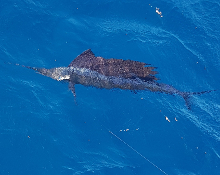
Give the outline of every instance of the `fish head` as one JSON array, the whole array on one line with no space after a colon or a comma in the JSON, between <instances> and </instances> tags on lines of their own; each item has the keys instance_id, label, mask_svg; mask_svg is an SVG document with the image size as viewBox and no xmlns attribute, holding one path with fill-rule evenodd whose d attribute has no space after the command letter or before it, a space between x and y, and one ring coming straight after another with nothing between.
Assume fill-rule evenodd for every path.
<instances>
[{"instance_id":1,"label":"fish head","mask_svg":"<svg viewBox=\"0 0 220 175\"><path fill-rule=\"evenodd\" d=\"M50 69L42 68L35 68L35 69L38 73L51 78L58 81L67 80L69 80L70 79L69 68L65 67L60 67L56 68L52 68Z\"/></svg>"}]
</instances>

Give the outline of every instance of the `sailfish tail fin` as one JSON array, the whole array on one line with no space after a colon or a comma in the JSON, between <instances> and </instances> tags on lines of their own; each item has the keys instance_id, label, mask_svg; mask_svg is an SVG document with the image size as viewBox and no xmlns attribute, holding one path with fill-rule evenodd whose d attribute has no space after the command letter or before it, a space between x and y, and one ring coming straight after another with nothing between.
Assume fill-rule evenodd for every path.
<instances>
[{"instance_id":1,"label":"sailfish tail fin","mask_svg":"<svg viewBox=\"0 0 220 175\"><path fill-rule=\"evenodd\" d=\"M191 109L191 104L190 99L191 93L187 92L183 92L181 95L185 101L186 106L190 111Z\"/></svg>"},{"instance_id":2,"label":"sailfish tail fin","mask_svg":"<svg viewBox=\"0 0 220 175\"><path fill-rule=\"evenodd\" d=\"M195 95L201 95L205 93L209 93L217 90L206 90L208 91L197 92L193 92L190 94Z\"/></svg>"},{"instance_id":3,"label":"sailfish tail fin","mask_svg":"<svg viewBox=\"0 0 220 175\"><path fill-rule=\"evenodd\" d=\"M201 95L207 93L209 93L213 91L217 91L215 90L206 90L208 91L196 92L185 92L181 93L181 95L185 101L185 103L188 109L191 110L191 104L190 97L193 95Z\"/></svg>"}]
</instances>

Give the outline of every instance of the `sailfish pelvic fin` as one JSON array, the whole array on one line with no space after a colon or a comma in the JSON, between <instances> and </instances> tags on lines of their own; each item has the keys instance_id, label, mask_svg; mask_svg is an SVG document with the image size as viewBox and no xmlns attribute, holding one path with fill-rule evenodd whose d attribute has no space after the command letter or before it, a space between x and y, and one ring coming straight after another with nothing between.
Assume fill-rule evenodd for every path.
<instances>
[{"instance_id":1,"label":"sailfish pelvic fin","mask_svg":"<svg viewBox=\"0 0 220 175\"><path fill-rule=\"evenodd\" d=\"M77 105L76 96L75 88L75 84L71 81L69 82L69 86L68 86L72 93L73 93L74 99L75 104Z\"/></svg>"}]
</instances>

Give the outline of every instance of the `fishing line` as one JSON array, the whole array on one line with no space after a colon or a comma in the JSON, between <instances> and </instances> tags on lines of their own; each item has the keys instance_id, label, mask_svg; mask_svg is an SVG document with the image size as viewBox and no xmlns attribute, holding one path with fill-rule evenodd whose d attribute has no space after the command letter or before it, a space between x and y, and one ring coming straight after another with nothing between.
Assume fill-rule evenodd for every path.
<instances>
[{"instance_id":1,"label":"fishing line","mask_svg":"<svg viewBox=\"0 0 220 175\"><path fill-rule=\"evenodd\" d=\"M140 156L143 158L156 168L166 175L168 175L168 174L156 165L144 156L131 146L119 137L111 131L109 129L109 133L110 133L115 137L122 142L131 149L135 152Z\"/></svg>"}]
</instances>

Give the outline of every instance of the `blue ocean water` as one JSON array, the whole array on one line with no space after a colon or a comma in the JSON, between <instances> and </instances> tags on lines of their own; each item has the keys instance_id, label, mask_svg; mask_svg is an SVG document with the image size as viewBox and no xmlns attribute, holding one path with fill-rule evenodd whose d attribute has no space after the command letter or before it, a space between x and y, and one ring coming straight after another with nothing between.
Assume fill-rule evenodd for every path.
<instances>
[{"instance_id":1,"label":"blue ocean water","mask_svg":"<svg viewBox=\"0 0 220 175\"><path fill-rule=\"evenodd\" d=\"M88 175L92 174L121 175L163 174L194 175L220 174L220 85L220 42L220 16L219 12L220 4L218 0L197 0L187 1L159 0L155 1L107 0L81 1L51 0L2 0L0 6L0 99L0 175L19 175L28 174L37 175L62 174L66 175L75 174ZM129 59L149 63L157 67L159 82L169 84L182 91L196 92L215 89L215 92L192 97L192 111L186 108L184 101L181 97L149 92L140 92L136 94L129 91L98 89L76 85L77 102L75 106L73 95L68 89L68 85L37 74L32 70L17 66L5 64L5 62L17 63L29 66L50 68L54 67L67 66L77 55L90 48L98 56L108 58Z\"/></svg>"}]
</instances>

